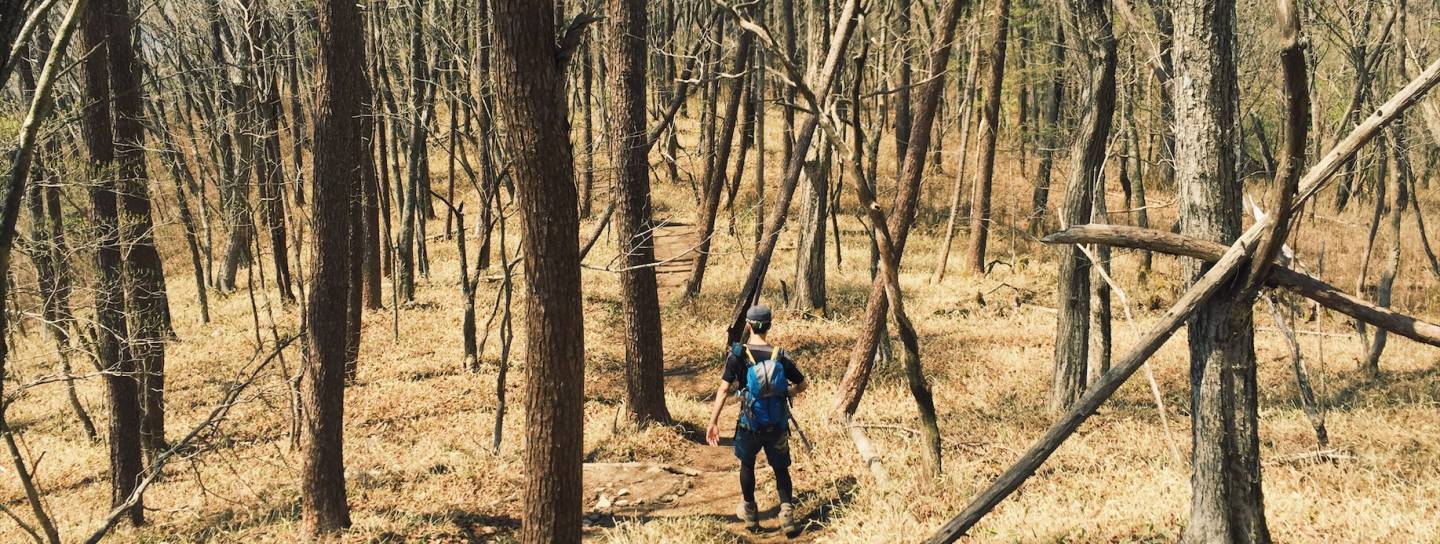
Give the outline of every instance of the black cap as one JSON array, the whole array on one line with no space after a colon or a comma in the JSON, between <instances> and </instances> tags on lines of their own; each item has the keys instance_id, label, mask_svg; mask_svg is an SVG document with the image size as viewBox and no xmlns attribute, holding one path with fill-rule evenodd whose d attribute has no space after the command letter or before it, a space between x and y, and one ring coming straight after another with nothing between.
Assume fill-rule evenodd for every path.
<instances>
[{"instance_id":1,"label":"black cap","mask_svg":"<svg viewBox=\"0 0 1440 544\"><path fill-rule=\"evenodd\" d=\"M767 306L760 303L749 308L746 314L746 321L762 323L769 323L772 319L772 310Z\"/></svg>"}]
</instances>

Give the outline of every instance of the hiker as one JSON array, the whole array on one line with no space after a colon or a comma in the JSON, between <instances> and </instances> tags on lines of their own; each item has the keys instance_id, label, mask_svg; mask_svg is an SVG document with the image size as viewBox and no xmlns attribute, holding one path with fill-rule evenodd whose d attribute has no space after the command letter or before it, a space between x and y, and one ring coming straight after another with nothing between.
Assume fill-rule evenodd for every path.
<instances>
[{"instance_id":1,"label":"hiker","mask_svg":"<svg viewBox=\"0 0 1440 544\"><path fill-rule=\"evenodd\" d=\"M734 437L734 453L740 461L740 483L743 498L736 515L753 531L759 529L759 513L755 497L755 465L759 452L763 449L768 462L774 470L780 502L779 518L786 535L797 533L793 511L792 483L788 469L791 463L789 444L789 400L806 390L808 383L791 358L781 349L769 343L767 337L772 325L772 311L764 305L755 305L748 310L746 316L747 343L733 343L727 356L723 376L714 401L706 437L708 443L714 447L719 441L718 421L725 404L732 393L739 392L741 408Z\"/></svg>"}]
</instances>

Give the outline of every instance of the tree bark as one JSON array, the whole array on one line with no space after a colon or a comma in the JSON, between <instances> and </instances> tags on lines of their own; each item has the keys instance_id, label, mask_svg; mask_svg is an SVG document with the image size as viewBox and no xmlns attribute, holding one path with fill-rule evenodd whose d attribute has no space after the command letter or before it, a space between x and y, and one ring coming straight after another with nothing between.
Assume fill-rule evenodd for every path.
<instances>
[{"instance_id":1,"label":"tree bark","mask_svg":"<svg viewBox=\"0 0 1440 544\"><path fill-rule=\"evenodd\" d=\"M1033 235L1041 232L1046 222L1055 148L1059 145L1060 128L1059 121L1065 85L1060 71L1063 70L1065 50L1063 25L1055 24L1055 36L1051 45L1051 61L1055 71L1050 75L1050 82L1042 124L1039 128L1040 137L1035 186L1032 199L1032 212L1029 224L1029 230Z\"/></svg>"},{"instance_id":2,"label":"tree bark","mask_svg":"<svg viewBox=\"0 0 1440 544\"><path fill-rule=\"evenodd\" d=\"M1250 303L1237 300L1239 286L1230 285L1196 311L1188 321L1193 439L1191 514L1182 542L1269 543L1260 483L1256 372L1253 342L1253 322ZM1237 174L1237 149L1239 144L1238 93L1235 51L1235 5L1233 0L1174 0L1176 74L1186 83L1184 91L1175 93L1175 174L1180 183L1181 234L1228 244L1240 235L1242 183ZM1204 272L1203 262L1187 262L1187 274L1197 280Z\"/></svg>"},{"instance_id":3,"label":"tree bark","mask_svg":"<svg viewBox=\"0 0 1440 544\"><path fill-rule=\"evenodd\" d=\"M1089 220L1093 215L1093 204L1103 198L1103 169L1113 119L1116 91L1116 42L1109 17L1103 4L1090 0L1070 1L1070 11L1075 14L1077 33L1072 37L1077 51L1086 56L1090 77L1082 96L1085 110L1071 147L1072 166L1061 221L1065 226ZM1090 356L1091 261L1077 244L1061 248L1057 281L1057 325L1054 366L1049 404L1052 415L1061 415L1079 399L1086 386Z\"/></svg>"},{"instance_id":4,"label":"tree bark","mask_svg":"<svg viewBox=\"0 0 1440 544\"><path fill-rule=\"evenodd\" d=\"M989 55L990 75L986 95L986 102L979 131L981 148L978 160L976 181L974 185L970 222L970 237L967 251L966 270L972 274L984 274L986 249L988 243L992 185L1002 88L1004 75L1007 36L1009 24L1009 0L999 0L997 4L992 41L994 48Z\"/></svg>"},{"instance_id":5,"label":"tree bark","mask_svg":"<svg viewBox=\"0 0 1440 544\"><path fill-rule=\"evenodd\" d=\"M120 241L129 250L122 252L125 262L122 270L133 337L129 346L141 372L140 379L142 406L141 441L148 454L153 455L165 449L164 403L165 345L171 332L168 300L162 264L156 245L145 161L144 112L140 73L132 43L135 23L128 0L111 0L108 4L110 31L107 42L111 87L114 103L114 140L121 208Z\"/></svg>"},{"instance_id":6,"label":"tree bark","mask_svg":"<svg viewBox=\"0 0 1440 544\"><path fill-rule=\"evenodd\" d=\"M624 322L624 342L626 357L626 408L630 417L636 421L665 423L671 419L665 404L663 338L654 262L654 238L651 203L645 105L646 87L647 16L644 0L610 0L605 4L606 46L610 64L605 74L609 92L608 113L611 164L616 173L612 189L620 213L615 228L622 247L624 270L620 273Z\"/></svg>"},{"instance_id":7,"label":"tree bark","mask_svg":"<svg viewBox=\"0 0 1440 544\"><path fill-rule=\"evenodd\" d=\"M935 44L930 53L928 68L931 78L918 89L920 99L914 115L914 124L905 160L905 166L888 220L888 231L892 237L897 271L917 211L922 174L925 167L938 105L943 91L955 30L964 0L950 0L935 23ZM885 279L882 273L873 280L865 314L865 323L852 351L841 386L841 393L834 410L845 416L853 415L866 388L889 310L885 289Z\"/></svg>"},{"instance_id":8,"label":"tree bark","mask_svg":"<svg viewBox=\"0 0 1440 544\"><path fill-rule=\"evenodd\" d=\"M114 32L111 1L89 2L82 24L83 46L88 53L82 61L85 69L84 86L87 103L81 116L82 131L90 162L88 175L91 179L92 222L96 231L96 266L99 274L95 286L97 360L105 372L110 413L108 432L112 507L124 504L136 487L142 470L141 414L142 410L137 364L125 346L130 337L124 309L125 304L116 173L116 151L112 103L110 46ZM126 518L135 526L145 524L143 501L138 502L127 510Z\"/></svg>"},{"instance_id":9,"label":"tree bark","mask_svg":"<svg viewBox=\"0 0 1440 544\"><path fill-rule=\"evenodd\" d=\"M344 0L325 0L317 9L320 42L316 94L312 187L313 237L311 275L312 279L307 308L306 330L308 341L302 384L303 412L301 498L303 531L312 536L321 536L349 526L343 451L344 396L350 337L350 289L360 287L351 285L352 247L352 218L364 172L360 155L365 152L362 120L371 92L366 76L364 22L354 3Z\"/></svg>"},{"instance_id":10,"label":"tree bark","mask_svg":"<svg viewBox=\"0 0 1440 544\"><path fill-rule=\"evenodd\" d=\"M522 214L527 298L527 327L525 481L523 488L523 521L519 541L528 543L580 541L581 532L584 325L578 252L579 222L573 163L564 96L564 79L555 42L553 3L522 0L495 1L497 108L513 153L515 187Z\"/></svg>"}]
</instances>

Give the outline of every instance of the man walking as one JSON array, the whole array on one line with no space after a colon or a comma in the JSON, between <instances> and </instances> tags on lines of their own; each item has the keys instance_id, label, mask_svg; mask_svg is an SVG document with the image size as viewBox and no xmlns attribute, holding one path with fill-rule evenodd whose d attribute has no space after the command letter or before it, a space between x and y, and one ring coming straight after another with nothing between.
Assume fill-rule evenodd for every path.
<instances>
[{"instance_id":1,"label":"man walking","mask_svg":"<svg viewBox=\"0 0 1440 544\"><path fill-rule=\"evenodd\" d=\"M761 449L774 471L780 502L779 518L786 535L797 534L793 510L792 484L788 469L791 462L789 446L789 400L803 392L809 385L795 363L783 350L772 345L767 339L772 323L772 311L764 305L755 305L748 310L746 316L748 341L731 345L725 364L723 376L714 401L706 438L711 446L719 445L718 423L722 411L730 395L737 392L741 407L734 438L734 453L740 461L740 482L743 500L736 515L752 530L759 530L759 512L754 494L755 486L755 464Z\"/></svg>"}]
</instances>

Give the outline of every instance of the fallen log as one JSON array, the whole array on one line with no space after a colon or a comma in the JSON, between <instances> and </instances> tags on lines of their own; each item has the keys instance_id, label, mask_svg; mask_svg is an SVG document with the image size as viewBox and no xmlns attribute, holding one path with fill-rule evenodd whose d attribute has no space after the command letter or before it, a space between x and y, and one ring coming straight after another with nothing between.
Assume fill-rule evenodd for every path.
<instances>
[{"instance_id":1,"label":"fallen log","mask_svg":"<svg viewBox=\"0 0 1440 544\"><path fill-rule=\"evenodd\" d=\"M1267 280L1268 285L1289 290L1331 309L1371 325L1425 344L1440 347L1440 326L1390 309L1377 306L1349 294L1313 276L1276 264ZM1044 243L1085 244L1098 244L1146 250L1193 258L1211 262L1217 261L1227 250L1223 244L1196 239L1169 232L1121 225L1078 225L1042 238Z\"/></svg>"},{"instance_id":2,"label":"fallen log","mask_svg":"<svg viewBox=\"0 0 1440 544\"><path fill-rule=\"evenodd\" d=\"M1079 427L1089 417L1183 325L1197 308L1211 298L1233 279L1234 273L1247 263L1262 230L1253 229L1239 239L1164 315L1160 322L1154 325L1127 355L1086 390L1085 394L1047 430L1045 434L1011 467L975 498L962 512L939 529L926 543L952 543L1014 491L1044 463Z\"/></svg>"},{"instance_id":3,"label":"fallen log","mask_svg":"<svg viewBox=\"0 0 1440 544\"><path fill-rule=\"evenodd\" d=\"M1272 227L1269 221L1259 221L1244 232L1207 273L1195 282L1122 362L1107 373L1013 465L954 518L928 539L926 543L953 542L1016 489L1135 371L1141 366L1188 317L1196 307L1212 296L1254 251L1255 242ZM1306 173L1291 204L1291 211L1297 211L1319 192L1347 160L1352 157L1384 127L1403 113L1440 81L1440 58L1394 95L1336 145ZM1353 310L1368 309L1373 319L1387 313L1363 303L1313 278L1291 272L1287 279L1300 281L1295 290L1308 289L1320 298L1313 299L1333 309L1348 307ZM1388 330L1433 345L1440 328L1400 314L1389 312L1399 325L1410 324ZM1266 277L1257 277L1255 283L1264 283L1288 276L1276 265ZM1182 236L1182 245L1205 248Z\"/></svg>"}]
</instances>

